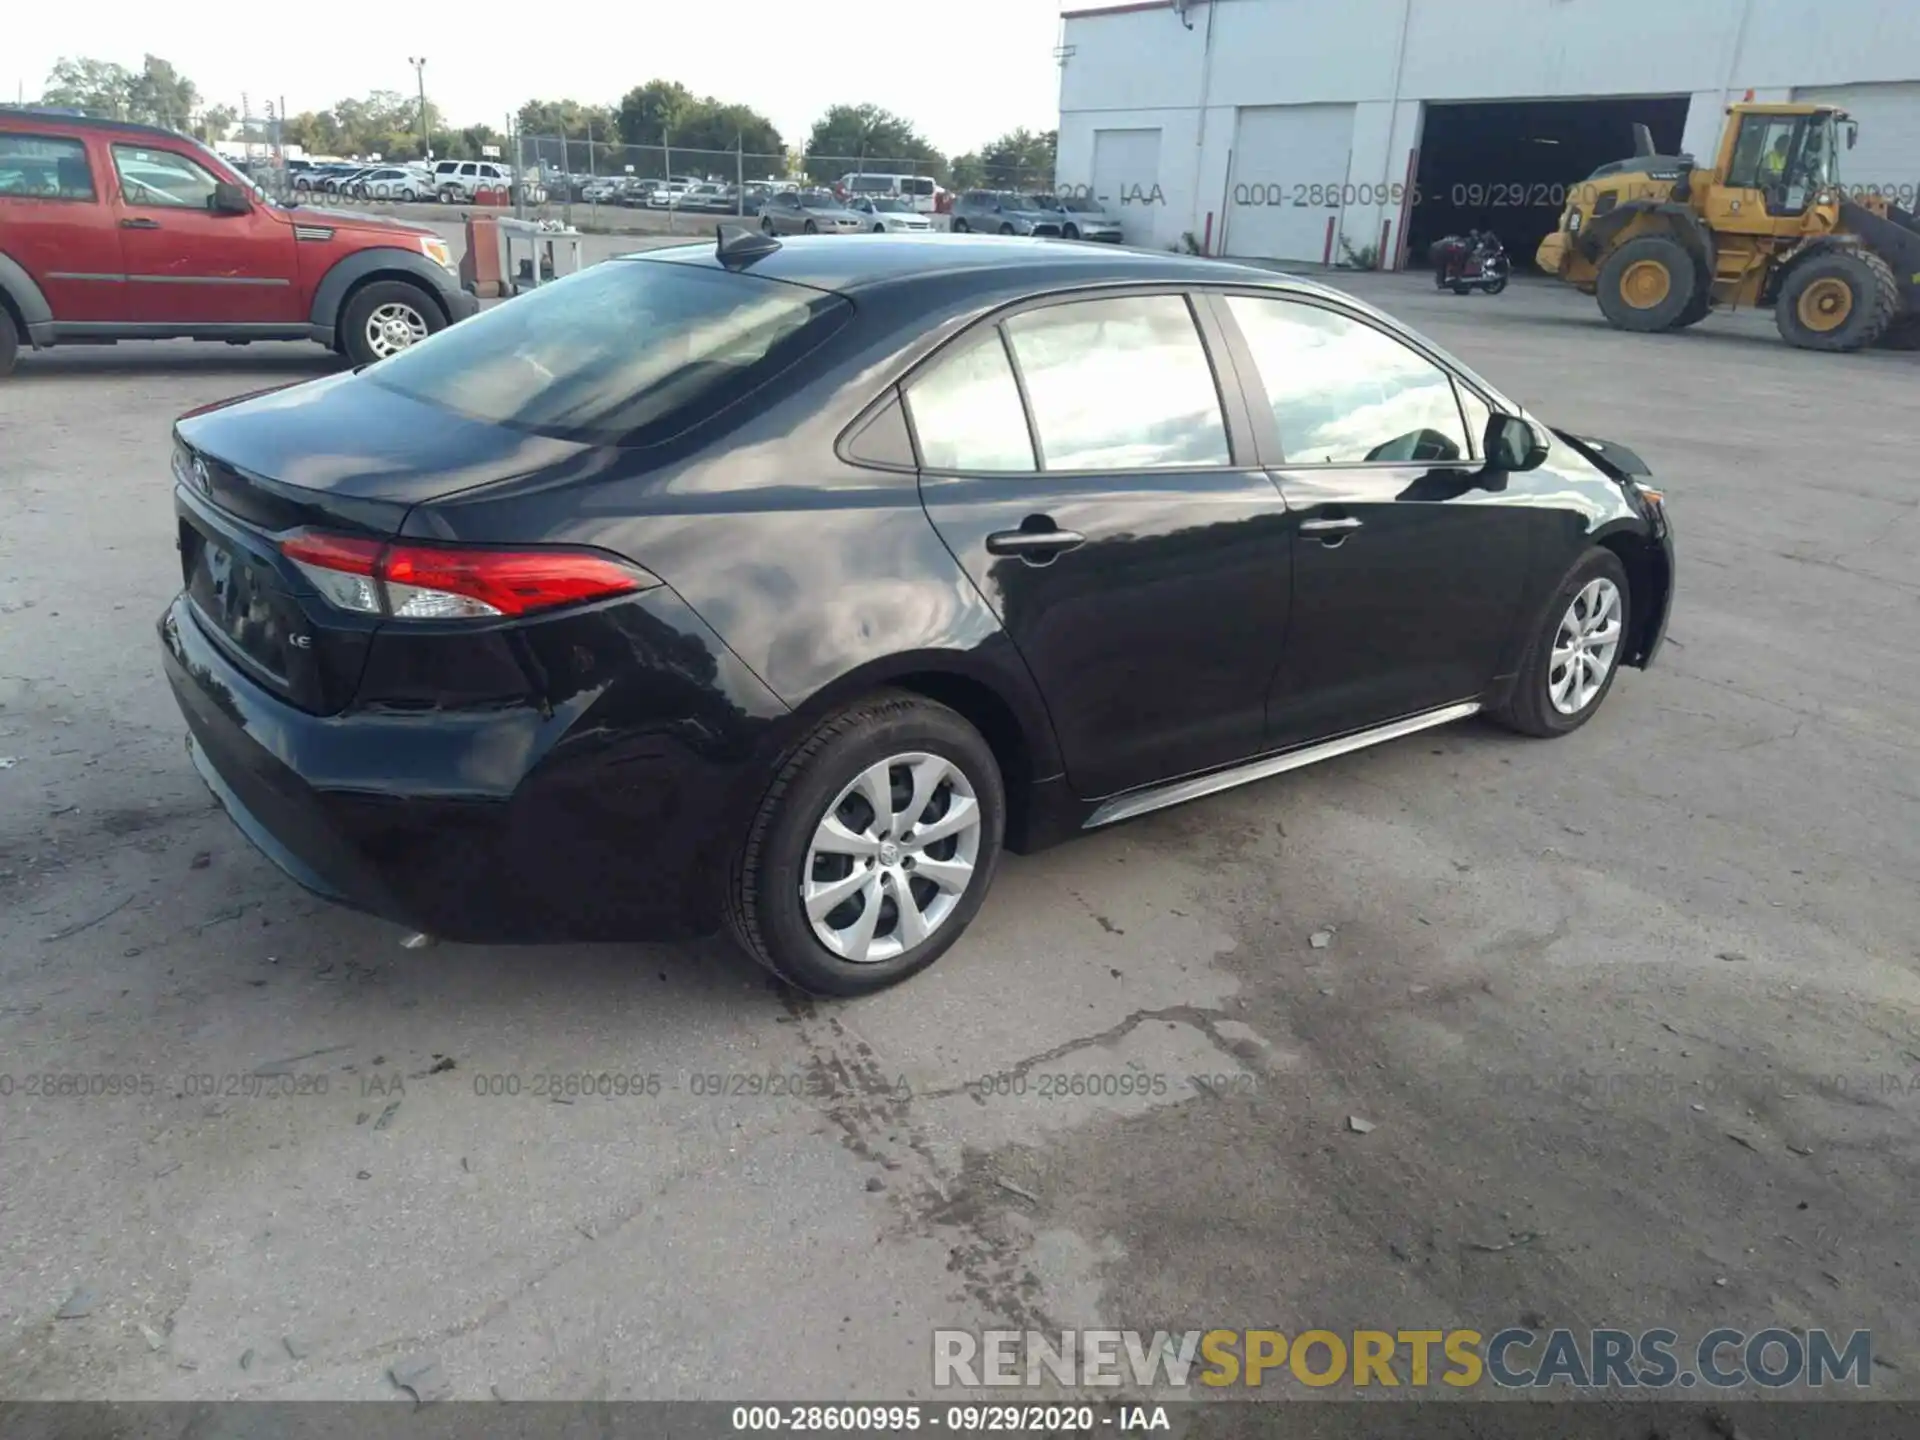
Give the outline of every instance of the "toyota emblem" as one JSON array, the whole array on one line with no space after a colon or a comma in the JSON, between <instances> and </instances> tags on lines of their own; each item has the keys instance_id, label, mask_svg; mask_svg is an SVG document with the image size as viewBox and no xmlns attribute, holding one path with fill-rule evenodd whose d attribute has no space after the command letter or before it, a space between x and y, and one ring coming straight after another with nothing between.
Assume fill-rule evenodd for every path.
<instances>
[{"instance_id":1,"label":"toyota emblem","mask_svg":"<svg viewBox=\"0 0 1920 1440\"><path fill-rule=\"evenodd\" d=\"M200 492L206 496L211 497L211 476L203 458L196 457L193 463L193 475L195 484Z\"/></svg>"}]
</instances>

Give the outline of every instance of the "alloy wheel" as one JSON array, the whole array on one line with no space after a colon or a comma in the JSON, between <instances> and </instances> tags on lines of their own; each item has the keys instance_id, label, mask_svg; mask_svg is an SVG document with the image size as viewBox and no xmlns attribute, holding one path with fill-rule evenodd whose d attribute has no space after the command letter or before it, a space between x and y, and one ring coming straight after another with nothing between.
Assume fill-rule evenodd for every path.
<instances>
[{"instance_id":1,"label":"alloy wheel","mask_svg":"<svg viewBox=\"0 0 1920 1440\"><path fill-rule=\"evenodd\" d=\"M815 825L800 879L799 898L816 939L836 956L854 963L878 963L898 958L920 947L951 918L973 882L981 844L982 812L973 784L957 764L944 756L916 752L896 755L867 767L841 790Z\"/></svg>"},{"instance_id":2,"label":"alloy wheel","mask_svg":"<svg viewBox=\"0 0 1920 1440\"><path fill-rule=\"evenodd\" d=\"M1564 715L1577 715L1595 700L1615 666L1622 629L1622 607L1620 591L1611 579L1600 577L1589 582L1574 596L1557 629L1547 673L1548 695L1556 711Z\"/></svg>"},{"instance_id":3,"label":"alloy wheel","mask_svg":"<svg viewBox=\"0 0 1920 1440\"><path fill-rule=\"evenodd\" d=\"M413 307L402 303L392 302L378 306L369 316L366 325L367 348L379 359L385 359L426 338L430 332L425 317Z\"/></svg>"}]
</instances>

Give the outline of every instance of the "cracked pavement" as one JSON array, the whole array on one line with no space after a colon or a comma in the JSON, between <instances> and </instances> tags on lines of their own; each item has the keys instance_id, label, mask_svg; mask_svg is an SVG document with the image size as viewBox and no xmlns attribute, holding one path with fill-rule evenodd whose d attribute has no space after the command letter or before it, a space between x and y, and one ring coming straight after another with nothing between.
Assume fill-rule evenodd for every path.
<instances>
[{"instance_id":1,"label":"cracked pavement","mask_svg":"<svg viewBox=\"0 0 1920 1440\"><path fill-rule=\"evenodd\" d=\"M1920 1076L1920 694L1914 356L1798 354L1752 315L1657 339L1609 332L1583 297L1522 283L1500 298L1442 296L1417 277L1351 277L1352 288L1412 321L1551 420L1636 447L1669 488L1683 567L1671 643L1656 671L1626 674L1594 724L1549 744L1467 723L1147 818L1031 859L1011 858L970 937L911 985L858 1004L811 1003L780 991L718 939L689 946L405 949L392 926L329 908L286 882L215 810L186 758L151 625L176 585L165 427L189 405L328 368L309 348L166 345L28 356L0 392L0 757L0 1171L0 1396L393 1398L390 1370L437 1359L444 1393L471 1398L925 1398L936 1326L1506 1326L1531 1313L1555 1325L1872 1327L1879 1394L1912 1395L1920 1368L1914 1196ZM78 1288L96 1297L83 1317L55 1318Z\"/></svg>"}]
</instances>

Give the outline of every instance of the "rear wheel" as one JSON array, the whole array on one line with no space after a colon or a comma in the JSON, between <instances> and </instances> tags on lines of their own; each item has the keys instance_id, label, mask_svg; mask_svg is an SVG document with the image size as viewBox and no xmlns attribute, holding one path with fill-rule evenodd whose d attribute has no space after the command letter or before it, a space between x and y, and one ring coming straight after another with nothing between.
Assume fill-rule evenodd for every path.
<instances>
[{"instance_id":1,"label":"rear wheel","mask_svg":"<svg viewBox=\"0 0 1920 1440\"><path fill-rule=\"evenodd\" d=\"M1569 571L1536 621L1535 635L1508 698L1490 717L1503 725L1534 737L1550 738L1568 733L1585 723L1605 700L1616 675L1630 621L1628 580L1620 559L1610 551L1596 546L1585 552Z\"/></svg>"},{"instance_id":2,"label":"rear wheel","mask_svg":"<svg viewBox=\"0 0 1920 1440\"><path fill-rule=\"evenodd\" d=\"M1080 234L1077 225L1070 223L1065 226L1063 233L1063 238L1070 240L1079 240Z\"/></svg>"},{"instance_id":3,"label":"rear wheel","mask_svg":"<svg viewBox=\"0 0 1920 1440\"><path fill-rule=\"evenodd\" d=\"M403 281L381 281L368 285L353 295L343 312L340 324L342 351L355 366L372 364L396 354L444 327L445 322L437 305L422 289Z\"/></svg>"},{"instance_id":4,"label":"rear wheel","mask_svg":"<svg viewBox=\"0 0 1920 1440\"><path fill-rule=\"evenodd\" d=\"M991 751L976 730L951 709L910 693L882 692L831 717L788 759L764 797L729 874L726 917L735 936L755 958L794 985L814 993L852 996L880 990L928 967L958 939L979 909L993 876L1001 845L1005 808L1001 776Z\"/></svg>"},{"instance_id":5,"label":"rear wheel","mask_svg":"<svg viewBox=\"0 0 1920 1440\"><path fill-rule=\"evenodd\" d=\"M1003 222L999 228L999 235L1008 236L1015 234L1014 228L1011 223L1007 223Z\"/></svg>"},{"instance_id":6,"label":"rear wheel","mask_svg":"<svg viewBox=\"0 0 1920 1440\"><path fill-rule=\"evenodd\" d=\"M818 227L815 221L809 219L804 224L804 233L809 234L818 234Z\"/></svg>"},{"instance_id":7,"label":"rear wheel","mask_svg":"<svg viewBox=\"0 0 1920 1440\"><path fill-rule=\"evenodd\" d=\"M1873 344L1886 332L1898 309L1899 288L1891 269L1875 254L1857 250L1829 250L1805 259L1793 267L1782 284L1775 306L1776 325L1783 339L1796 347L1832 352L1850 352Z\"/></svg>"},{"instance_id":8,"label":"rear wheel","mask_svg":"<svg viewBox=\"0 0 1920 1440\"><path fill-rule=\"evenodd\" d=\"M8 375L14 370L20 344L20 337L12 316L5 307L0 307L0 379Z\"/></svg>"},{"instance_id":9,"label":"rear wheel","mask_svg":"<svg viewBox=\"0 0 1920 1440\"><path fill-rule=\"evenodd\" d=\"M1699 289L1698 272L1691 255L1674 239L1665 235L1645 235L1626 242L1605 262L1598 277L1597 298L1604 316L1617 328L1640 332L1657 332L1672 329L1694 303Z\"/></svg>"},{"instance_id":10,"label":"rear wheel","mask_svg":"<svg viewBox=\"0 0 1920 1440\"><path fill-rule=\"evenodd\" d=\"M952 233L967 233L970 227L964 219L958 217L954 217L951 222L950 229Z\"/></svg>"}]
</instances>

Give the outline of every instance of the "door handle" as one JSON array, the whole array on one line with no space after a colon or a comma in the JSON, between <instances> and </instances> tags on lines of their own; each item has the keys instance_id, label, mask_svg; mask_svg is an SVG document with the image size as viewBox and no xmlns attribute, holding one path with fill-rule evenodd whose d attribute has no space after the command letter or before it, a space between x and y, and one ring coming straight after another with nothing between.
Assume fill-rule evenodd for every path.
<instances>
[{"instance_id":1,"label":"door handle","mask_svg":"<svg viewBox=\"0 0 1920 1440\"><path fill-rule=\"evenodd\" d=\"M1362 527L1363 521L1352 517L1335 518L1304 521L1299 527L1301 533L1316 535L1342 535Z\"/></svg>"},{"instance_id":2,"label":"door handle","mask_svg":"<svg viewBox=\"0 0 1920 1440\"><path fill-rule=\"evenodd\" d=\"M1086 537L1078 532L1054 528L1022 529L991 533L986 538L985 545L989 553L1002 556L1019 556L1025 558L1049 559L1084 544Z\"/></svg>"},{"instance_id":3,"label":"door handle","mask_svg":"<svg viewBox=\"0 0 1920 1440\"><path fill-rule=\"evenodd\" d=\"M161 228L160 223L150 218L138 217L120 219L120 228L134 230L156 230Z\"/></svg>"}]
</instances>

